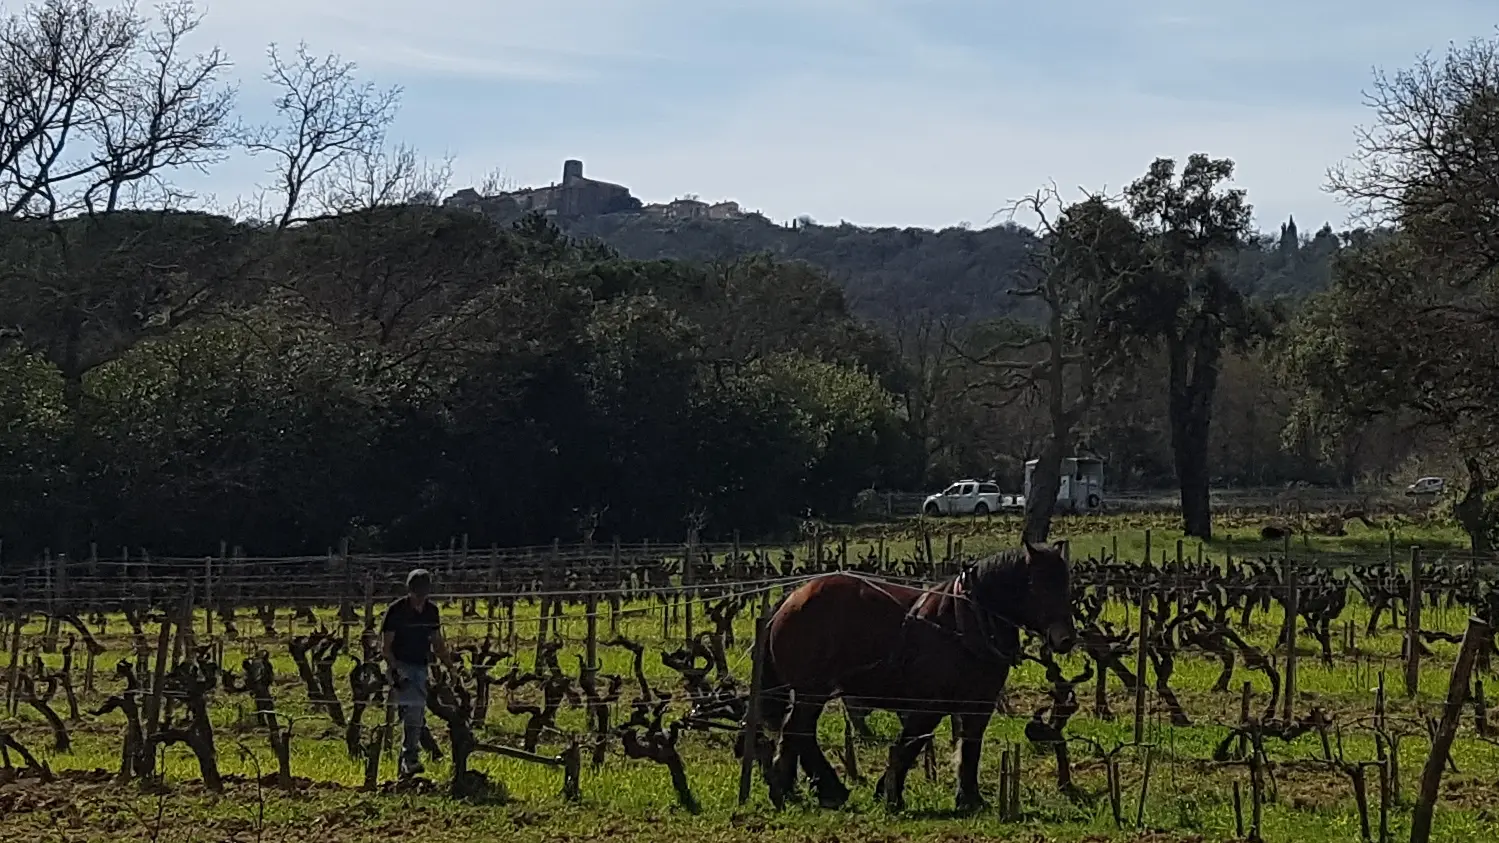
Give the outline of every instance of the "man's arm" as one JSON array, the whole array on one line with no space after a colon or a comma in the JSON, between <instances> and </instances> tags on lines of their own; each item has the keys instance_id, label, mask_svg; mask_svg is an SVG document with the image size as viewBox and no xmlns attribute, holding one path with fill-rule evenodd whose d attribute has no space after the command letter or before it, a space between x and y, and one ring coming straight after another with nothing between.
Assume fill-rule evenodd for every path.
<instances>
[{"instance_id":1,"label":"man's arm","mask_svg":"<svg viewBox=\"0 0 1499 843\"><path fill-rule=\"evenodd\" d=\"M451 670L456 670L455 665L448 649L440 625L433 632L431 640L431 646L433 651L443 663L447 667Z\"/></svg>"}]
</instances>

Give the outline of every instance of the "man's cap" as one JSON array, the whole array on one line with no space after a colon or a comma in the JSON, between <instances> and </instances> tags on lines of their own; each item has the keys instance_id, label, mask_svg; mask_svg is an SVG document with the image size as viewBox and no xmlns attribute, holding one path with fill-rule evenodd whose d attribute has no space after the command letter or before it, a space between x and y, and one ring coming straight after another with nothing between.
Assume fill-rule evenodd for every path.
<instances>
[{"instance_id":1,"label":"man's cap","mask_svg":"<svg viewBox=\"0 0 1499 843\"><path fill-rule=\"evenodd\" d=\"M432 579L430 572L427 569L419 568L411 571L406 578L406 585L409 591L419 587L430 587Z\"/></svg>"}]
</instances>

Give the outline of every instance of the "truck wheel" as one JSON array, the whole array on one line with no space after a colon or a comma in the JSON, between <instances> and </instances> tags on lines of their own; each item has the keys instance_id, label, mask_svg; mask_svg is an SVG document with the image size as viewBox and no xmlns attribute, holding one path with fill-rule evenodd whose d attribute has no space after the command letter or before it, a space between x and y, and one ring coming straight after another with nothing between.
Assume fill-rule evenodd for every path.
<instances>
[{"instance_id":1,"label":"truck wheel","mask_svg":"<svg viewBox=\"0 0 1499 843\"><path fill-rule=\"evenodd\" d=\"M939 507L934 503L930 503L926 505L924 512L926 516L935 518L940 516L941 514Z\"/></svg>"},{"instance_id":2,"label":"truck wheel","mask_svg":"<svg viewBox=\"0 0 1499 843\"><path fill-rule=\"evenodd\" d=\"M1087 499L1087 504L1090 509L1098 509L1101 503L1101 499L1099 495L1095 493L1096 494L1090 494Z\"/></svg>"},{"instance_id":3,"label":"truck wheel","mask_svg":"<svg viewBox=\"0 0 1499 843\"><path fill-rule=\"evenodd\" d=\"M987 516L990 511L987 503L981 501L975 506L974 513L975 516Z\"/></svg>"}]
</instances>

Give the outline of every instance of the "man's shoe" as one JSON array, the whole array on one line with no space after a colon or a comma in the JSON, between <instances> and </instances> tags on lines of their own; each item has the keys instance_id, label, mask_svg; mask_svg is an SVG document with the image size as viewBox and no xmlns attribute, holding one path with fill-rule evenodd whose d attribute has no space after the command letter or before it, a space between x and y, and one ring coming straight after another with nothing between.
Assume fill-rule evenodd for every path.
<instances>
[{"instance_id":1,"label":"man's shoe","mask_svg":"<svg viewBox=\"0 0 1499 843\"><path fill-rule=\"evenodd\" d=\"M424 766L419 762L415 762L410 764L401 764L400 777L407 778L423 774L425 770Z\"/></svg>"}]
</instances>

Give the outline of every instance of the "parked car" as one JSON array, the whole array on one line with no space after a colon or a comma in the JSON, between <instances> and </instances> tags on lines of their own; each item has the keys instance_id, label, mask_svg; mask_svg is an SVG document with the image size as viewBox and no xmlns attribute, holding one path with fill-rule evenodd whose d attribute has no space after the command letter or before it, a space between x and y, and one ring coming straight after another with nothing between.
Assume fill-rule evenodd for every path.
<instances>
[{"instance_id":1,"label":"parked car","mask_svg":"<svg viewBox=\"0 0 1499 843\"><path fill-rule=\"evenodd\" d=\"M1445 492L1445 479L1435 476L1427 476L1418 479L1407 487L1406 496L1439 496Z\"/></svg>"},{"instance_id":2,"label":"parked car","mask_svg":"<svg viewBox=\"0 0 1499 843\"><path fill-rule=\"evenodd\" d=\"M922 510L924 514L931 517L957 515L987 515L1001 510L1005 505L1004 497L998 484L988 481L962 480L955 483L940 493L929 496L924 500Z\"/></svg>"}]
</instances>

